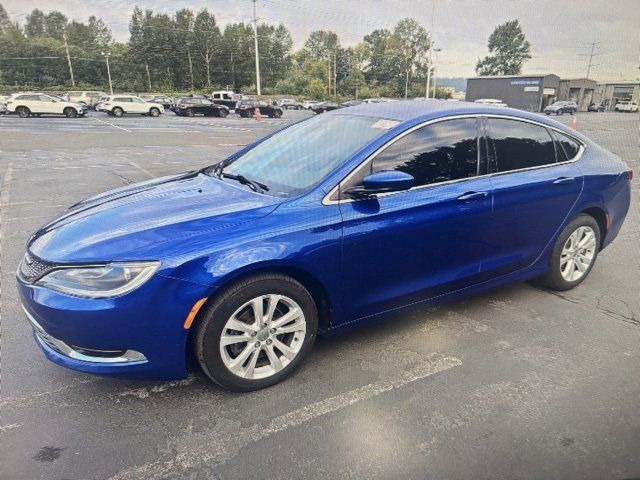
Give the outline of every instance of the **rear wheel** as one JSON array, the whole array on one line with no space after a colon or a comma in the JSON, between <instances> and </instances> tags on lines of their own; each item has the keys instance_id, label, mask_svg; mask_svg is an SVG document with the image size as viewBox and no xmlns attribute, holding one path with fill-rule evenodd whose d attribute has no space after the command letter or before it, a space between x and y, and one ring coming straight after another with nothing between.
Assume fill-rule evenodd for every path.
<instances>
[{"instance_id":1,"label":"rear wheel","mask_svg":"<svg viewBox=\"0 0 640 480\"><path fill-rule=\"evenodd\" d=\"M564 110L563 109L559 109L557 112L557 116L558 115L562 116L564 114Z\"/></svg>"},{"instance_id":2,"label":"rear wheel","mask_svg":"<svg viewBox=\"0 0 640 480\"><path fill-rule=\"evenodd\" d=\"M264 388L279 382L290 375L300 364L311 348L315 340L318 322L315 302L307 290L292 278L278 274L261 274L234 284L207 306L199 320L194 337L194 350L204 372L215 382L228 389L236 391L249 391Z\"/></svg>"},{"instance_id":3,"label":"rear wheel","mask_svg":"<svg viewBox=\"0 0 640 480\"><path fill-rule=\"evenodd\" d=\"M551 289L563 291L571 289L578 285L587 277L594 265L598 254L601 233L597 221L589 215L581 214L568 224L559 236L554 247L551 258L548 273L540 278L540 283Z\"/></svg>"},{"instance_id":4,"label":"rear wheel","mask_svg":"<svg viewBox=\"0 0 640 480\"><path fill-rule=\"evenodd\" d=\"M228 114L228 110L224 109L220 109L218 110L218 114L217 116L221 118L225 118Z\"/></svg>"},{"instance_id":5,"label":"rear wheel","mask_svg":"<svg viewBox=\"0 0 640 480\"><path fill-rule=\"evenodd\" d=\"M150 109L149 114L150 116L154 117L158 117L160 114L160 110L157 108L154 107Z\"/></svg>"},{"instance_id":6,"label":"rear wheel","mask_svg":"<svg viewBox=\"0 0 640 480\"><path fill-rule=\"evenodd\" d=\"M31 113L28 107L20 106L16 108L16 112L19 117L22 118L28 118L31 114Z\"/></svg>"},{"instance_id":7,"label":"rear wheel","mask_svg":"<svg viewBox=\"0 0 640 480\"><path fill-rule=\"evenodd\" d=\"M63 112L66 117L69 118L74 118L77 116L77 112L74 108L70 107L66 107Z\"/></svg>"},{"instance_id":8,"label":"rear wheel","mask_svg":"<svg viewBox=\"0 0 640 480\"><path fill-rule=\"evenodd\" d=\"M112 109L112 112L113 116L118 117L122 117L124 113L123 109L119 107L116 107Z\"/></svg>"},{"instance_id":9,"label":"rear wheel","mask_svg":"<svg viewBox=\"0 0 640 480\"><path fill-rule=\"evenodd\" d=\"M273 112L273 117L276 118L280 118L282 116L282 112L279 110L275 110L274 114Z\"/></svg>"}]
</instances>

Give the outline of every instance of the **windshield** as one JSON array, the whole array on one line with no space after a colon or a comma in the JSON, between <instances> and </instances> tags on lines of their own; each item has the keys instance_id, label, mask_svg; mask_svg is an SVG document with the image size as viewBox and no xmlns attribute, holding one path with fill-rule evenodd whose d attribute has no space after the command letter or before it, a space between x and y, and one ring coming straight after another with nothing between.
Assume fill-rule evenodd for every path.
<instances>
[{"instance_id":1,"label":"windshield","mask_svg":"<svg viewBox=\"0 0 640 480\"><path fill-rule=\"evenodd\" d=\"M395 126L397 122L375 118L350 115L321 115L287 128L264 141L235 160L224 168L224 174L239 175L268 186L270 194L278 196L294 196L300 194L323 179L326 175L375 138L383 134L385 130Z\"/></svg>"}]
</instances>

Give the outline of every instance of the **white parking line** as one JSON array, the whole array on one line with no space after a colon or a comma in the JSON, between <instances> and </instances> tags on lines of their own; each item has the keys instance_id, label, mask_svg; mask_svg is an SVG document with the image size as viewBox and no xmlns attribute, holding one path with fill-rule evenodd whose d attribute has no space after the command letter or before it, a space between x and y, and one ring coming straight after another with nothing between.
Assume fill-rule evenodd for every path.
<instances>
[{"instance_id":1,"label":"white parking line","mask_svg":"<svg viewBox=\"0 0 640 480\"><path fill-rule=\"evenodd\" d=\"M233 433L216 430L196 434L190 431L186 431L185 438L168 439L173 448L172 458L166 461L154 462L125 469L110 478L110 480L124 480L134 478L158 478L170 476L178 470L184 471L195 466L213 462L221 463L237 455L238 451L248 445L262 440L274 434L305 423L318 417L338 411L362 401L370 399L463 364L457 357L441 357L431 361L426 361L412 370L401 372L394 376L315 402L274 418L263 425L259 424L243 427L233 424ZM234 442L220 442L219 438L234 438Z\"/></svg>"},{"instance_id":2,"label":"white parking line","mask_svg":"<svg viewBox=\"0 0 640 480\"><path fill-rule=\"evenodd\" d=\"M91 117L91 119L113 127L118 129L123 130L129 133L132 133L132 131L122 127L113 124L109 122L104 121L94 117Z\"/></svg>"}]
</instances>

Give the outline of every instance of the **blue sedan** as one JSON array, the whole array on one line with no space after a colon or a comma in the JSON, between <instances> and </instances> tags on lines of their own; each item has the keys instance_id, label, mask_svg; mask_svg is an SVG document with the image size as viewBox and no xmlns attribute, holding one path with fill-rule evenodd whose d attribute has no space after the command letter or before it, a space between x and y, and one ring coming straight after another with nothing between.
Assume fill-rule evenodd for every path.
<instances>
[{"instance_id":1,"label":"blue sedan","mask_svg":"<svg viewBox=\"0 0 640 480\"><path fill-rule=\"evenodd\" d=\"M291 375L309 352L317 335L334 335L380 321L399 309L447 301L530 278L555 291L574 288L587 277L599 253L617 236L629 208L631 172L623 161L582 135L540 115L483 105L432 101L368 104L339 110L305 120L270 135L213 166L114 190L78 203L32 235L17 274L21 301L38 345L52 362L82 372L139 379L183 378L194 362L217 384L237 392L265 388Z\"/></svg>"}]
</instances>

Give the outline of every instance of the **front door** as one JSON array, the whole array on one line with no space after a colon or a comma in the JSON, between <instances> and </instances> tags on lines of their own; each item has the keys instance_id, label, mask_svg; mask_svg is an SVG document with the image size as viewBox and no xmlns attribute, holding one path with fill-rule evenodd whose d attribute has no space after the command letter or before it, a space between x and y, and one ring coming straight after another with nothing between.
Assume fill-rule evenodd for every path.
<instances>
[{"instance_id":1,"label":"front door","mask_svg":"<svg viewBox=\"0 0 640 480\"><path fill-rule=\"evenodd\" d=\"M414 176L416 186L411 190L360 200L344 198L340 204L343 217L343 303L347 316L353 319L374 315L391 309L472 285L485 279L483 260L490 255L492 231L491 219L492 185L479 158L476 118L467 117L442 121L421 127L405 135L376 155L344 183L343 190L359 183L367 174L383 170L401 170Z\"/></svg>"}]
</instances>

